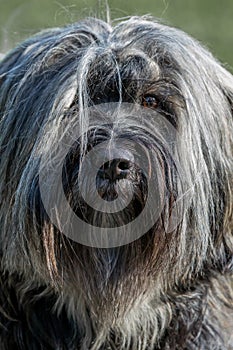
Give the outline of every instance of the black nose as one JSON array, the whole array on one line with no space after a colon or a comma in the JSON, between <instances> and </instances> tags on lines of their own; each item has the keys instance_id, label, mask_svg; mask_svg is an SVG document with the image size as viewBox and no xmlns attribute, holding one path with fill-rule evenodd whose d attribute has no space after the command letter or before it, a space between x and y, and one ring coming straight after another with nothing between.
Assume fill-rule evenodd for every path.
<instances>
[{"instance_id":1,"label":"black nose","mask_svg":"<svg viewBox=\"0 0 233 350\"><path fill-rule=\"evenodd\" d=\"M107 162L100 168L99 173L99 174L102 178L107 179L113 181L127 178L130 172L131 164L130 160L124 159L114 159L108 162Z\"/></svg>"}]
</instances>

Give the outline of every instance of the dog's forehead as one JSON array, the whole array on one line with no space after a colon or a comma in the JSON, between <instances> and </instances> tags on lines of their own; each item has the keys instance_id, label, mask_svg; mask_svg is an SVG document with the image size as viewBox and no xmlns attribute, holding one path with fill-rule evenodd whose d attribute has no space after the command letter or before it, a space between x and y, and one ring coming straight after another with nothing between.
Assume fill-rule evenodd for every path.
<instances>
[{"instance_id":1,"label":"dog's forehead","mask_svg":"<svg viewBox=\"0 0 233 350\"><path fill-rule=\"evenodd\" d=\"M92 95L97 93L99 96L104 94L109 96L119 92L119 83L121 86L121 90L123 94L139 94L146 90L151 83L157 81L161 74L161 70L159 67L158 63L148 56L142 51L126 47L121 48L116 50L112 50L108 48L97 58L91 63L87 76L87 81L90 93Z\"/></svg>"},{"instance_id":2,"label":"dog's forehead","mask_svg":"<svg viewBox=\"0 0 233 350\"><path fill-rule=\"evenodd\" d=\"M96 36L93 42L84 45L83 56L82 60L88 62L88 68L85 72L85 76L90 94L94 96L97 92L99 99L103 99L102 95L113 95L119 92L119 84L121 84L121 91L127 95L141 94L148 89L148 85L164 78L171 77L178 69L176 57L177 52L169 48L168 42L173 40L173 47L178 39L178 35L175 30L157 23L135 19L135 20L126 21L108 30L103 34L102 24L97 23L93 24ZM89 32L85 32L85 35L93 38L92 28L89 28ZM118 97L112 96L113 101ZM180 39L183 46L184 40Z\"/></svg>"}]
</instances>

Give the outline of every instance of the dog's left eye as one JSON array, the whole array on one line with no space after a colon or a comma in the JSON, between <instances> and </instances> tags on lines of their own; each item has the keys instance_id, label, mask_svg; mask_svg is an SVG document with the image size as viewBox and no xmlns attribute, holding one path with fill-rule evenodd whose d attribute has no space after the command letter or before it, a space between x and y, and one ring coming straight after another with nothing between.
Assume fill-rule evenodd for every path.
<instances>
[{"instance_id":1,"label":"dog's left eye","mask_svg":"<svg viewBox=\"0 0 233 350\"><path fill-rule=\"evenodd\" d=\"M143 96L142 101L142 105L143 107L152 108L157 108L158 106L158 101L156 97L151 95L146 95L148 96Z\"/></svg>"}]
</instances>

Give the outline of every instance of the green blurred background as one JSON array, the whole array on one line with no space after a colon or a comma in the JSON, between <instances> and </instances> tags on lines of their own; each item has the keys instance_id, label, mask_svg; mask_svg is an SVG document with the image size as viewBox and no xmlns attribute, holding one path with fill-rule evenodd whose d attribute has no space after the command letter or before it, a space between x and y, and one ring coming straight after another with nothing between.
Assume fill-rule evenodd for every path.
<instances>
[{"instance_id":1,"label":"green blurred background","mask_svg":"<svg viewBox=\"0 0 233 350\"><path fill-rule=\"evenodd\" d=\"M152 14L153 16L161 18L168 23L184 30L198 39L208 47L224 64L228 64L228 68L233 71L233 0L145 0L141 1L137 0L108 0L112 19L133 15ZM94 15L100 13L104 6L102 1L102 7L97 0L0 0L0 52L5 52L19 41L28 36L43 28L61 25L75 21L86 16Z\"/></svg>"}]
</instances>

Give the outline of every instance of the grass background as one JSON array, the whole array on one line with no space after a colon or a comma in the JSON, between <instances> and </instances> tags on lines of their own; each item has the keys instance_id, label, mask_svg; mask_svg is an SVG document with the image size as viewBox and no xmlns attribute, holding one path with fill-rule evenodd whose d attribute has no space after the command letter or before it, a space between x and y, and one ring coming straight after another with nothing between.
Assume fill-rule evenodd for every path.
<instances>
[{"instance_id":1,"label":"grass background","mask_svg":"<svg viewBox=\"0 0 233 350\"><path fill-rule=\"evenodd\" d=\"M108 0L111 11L111 19L133 15L151 14L156 17L161 18L168 23L180 28L189 33L203 43L219 58L222 63L227 65L227 68L233 71L233 0L127 0ZM87 16L94 15L101 11L98 5L98 0L0 0L0 52L6 52L18 42L39 30L47 27L63 25L77 20Z\"/></svg>"}]
</instances>

